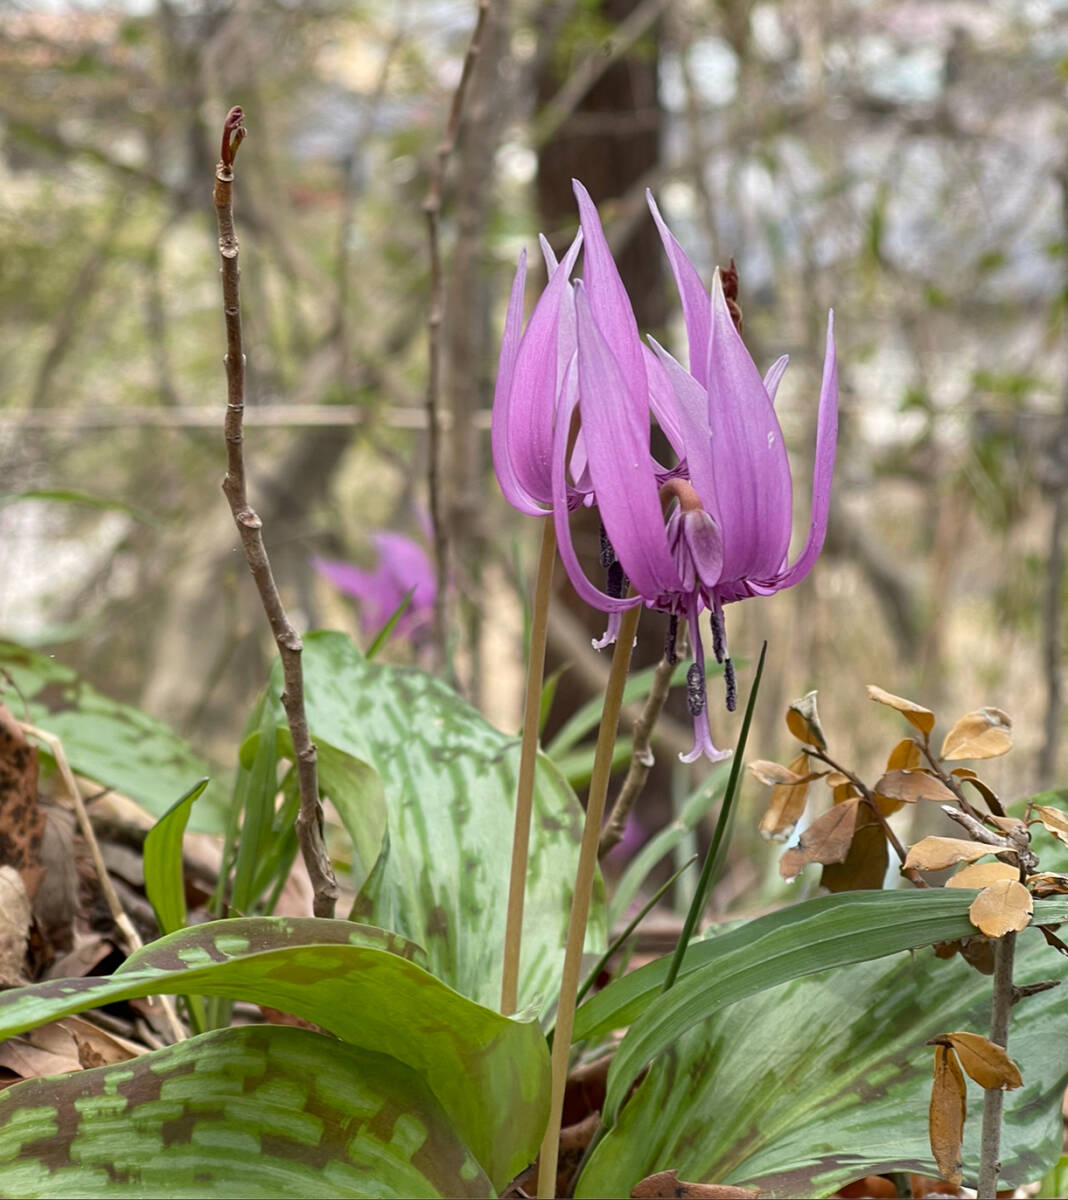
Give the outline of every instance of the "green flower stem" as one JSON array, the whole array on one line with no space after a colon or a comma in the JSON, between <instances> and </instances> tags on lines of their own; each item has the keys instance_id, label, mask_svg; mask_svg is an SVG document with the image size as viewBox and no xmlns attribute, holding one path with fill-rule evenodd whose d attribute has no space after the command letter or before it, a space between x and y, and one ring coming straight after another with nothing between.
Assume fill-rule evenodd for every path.
<instances>
[{"instance_id":1,"label":"green flower stem","mask_svg":"<svg viewBox=\"0 0 1068 1200\"><path fill-rule=\"evenodd\" d=\"M625 684L641 609L640 605L623 613L612 660L599 730L566 943L565 956L552 1048L552 1086L550 1116L540 1151L537 1195L544 1200L555 1196L560 1130L583 947L597 861L597 853Z\"/></svg>"},{"instance_id":2,"label":"green flower stem","mask_svg":"<svg viewBox=\"0 0 1068 1200\"><path fill-rule=\"evenodd\" d=\"M506 1015L513 1013L517 1005L521 942L540 713L552 578L556 549L555 523L550 516L542 521L543 529L531 624L523 725L505 936L501 999L501 1012Z\"/></svg>"},{"instance_id":3,"label":"green flower stem","mask_svg":"<svg viewBox=\"0 0 1068 1200\"><path fill-rule=\"evenodd\" d=\"M997 1194L997 1183L1000 1170L1000 1148L1004 1090L999 1087L985 1090L982 1119L980 1157L977 1195L980 1200L992 1200ZM1011 931L994 941L993 995L990 1040L1003 1048L1007 1048L1011 1013L1013 1002L1013 973L1016 939L1016 933Z\"/></svg>"}]
</instances>

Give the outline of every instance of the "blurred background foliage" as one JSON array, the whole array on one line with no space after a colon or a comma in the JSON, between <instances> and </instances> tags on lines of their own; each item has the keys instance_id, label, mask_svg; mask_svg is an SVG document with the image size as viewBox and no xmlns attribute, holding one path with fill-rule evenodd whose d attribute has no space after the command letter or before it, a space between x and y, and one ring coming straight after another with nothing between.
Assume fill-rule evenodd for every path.
<instances>
[{"instance_id":1,"label":"blurred background foliage","mask_svg":"<svg viewBox=\"0 0 1068 1200\"><path fill-rule=\"evenodd\" d=\"M777 405L795 467L798 539L804 539L825 311L836 308L842 411L833 514L824 558L800 588L727 611L733 653L751 664L764 637L771 647L751 752L768 758L793 756L781 715L788 701L815 687L834 755L869 776L904 730L863 696L869 681L933 707L948 726L964 710L995 703L1015 717L1017 752L988 772L1009 799L1063 780L1063 553L1068 455L1066 304L1068 6L1053 0L554 0L495 0L444 193L444 506L454 582L447 661L398 641L382 653L454 672L462 690L505 730L518 726L525 589L538 529L508 510L493 481L487 436L498 338L516 256L542 229L559 248L575 230L569 178L578 174L597 199L643 326L683 353L681 323L643 196L651 186L677 236L704 272L736 259L747 341L759 365L792 355ZM249 377L247 445L253 490L284 596L301 626L357 629L354 608L308 566L313 554L370 565L373 531L389 527L425 540L428 259L422 201L475 15L474 0L138 0L125 5L0 2L0 636L35 645L87 674L99 688L167 720L202 750L229 759L272 653L222 496L223 345L211 187L223 114L241 103L250 134L241 156L237 195ZM588 646L603 619L583 612L561 581L550 656L563 673L549 732L591 694L607 667ZM684 738L684 708L661 724L658 784L642 802L648 827L696 782L669 765ZM19 494L59 488L119 502L113 508ZM638 662L659 657L661 625L646 618ZM718 743L733 742L738 724L713 701ZM750 781L749 829L764 798Z\"/></svg>"}]
</instances>

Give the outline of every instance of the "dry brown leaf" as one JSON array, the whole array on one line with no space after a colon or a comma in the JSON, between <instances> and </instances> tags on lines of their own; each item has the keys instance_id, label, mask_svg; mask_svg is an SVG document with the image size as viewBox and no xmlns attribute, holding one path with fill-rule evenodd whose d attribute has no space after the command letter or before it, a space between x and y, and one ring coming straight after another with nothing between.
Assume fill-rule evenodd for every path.
<instances>
[{"instance_id":1,"label":"dry brown leaf","mask_svg":"<svg viewBox=\"0 0 1068 1200\"><path fill-rule=\"evenodd\" d=\"M809 773L802 775L789 768L769 760L753 760L747 764L749 772L760 782L768 786L792 786L808 782L817 777L817 773Z\"/></svg>"},{"instance_id":2,"label":"dry brown leaf","mask_svg":"<svg viewBox=\"0 0 1068 1200\"><path fill-rule=\"evenodd\" d=\"M963 1167L961 1156L963 1128L966 1114L966 1087L962 1071L950 1046L939 1044L935 1046L933 1082L929 1113L929 1135L932 1152L939 1170L945 1179L955 1188L960 1187Z\"/></svg>"},{"instance_id":3,"label":"dry brown leaf","mask_svg":"<svg viewBox=\"0 0 1068 1200\"><path fill-rule=\"evenodd\" d=\"M833 803L837 805L842 803L859 795L859 793L851 781L846 782L835 786L833 790Z\"/></svg>"},{"instance_id":4,"label":"dry brown leaf","mask_svg":"<svg viewBox=\"0 0 1068 1200\"><path fill-rule=\"evenodd\" d=\"M911 724L925 735L929 735L935 723L935 716L930 710L911 701L888 692L881 688L874 685L867 685L867 692L872 700L892 708L902 713Z\"/></svg>"},{"instance_id":5,"label":"dry brown leaf","mask_svg":"<svg viewBox=\"0 0 1068 1200\"><path fill-rule=\"evenodd\" d=\"M1019 880L1019 870L1009 864L995 861L991 863L976 863L963 868L946 881L946 886L950 887L982 889L999 880Z\"/></svg>"},{"instance_id":6,"label":"dry brown leaf","mask_svg":"<svg viewBox=\"0 0 1068 1200\"><path fill-rule=\"evenodd\" d=\"M856 826L859 799L853 799L837 805L823 814L802 833L797 845L785 852L780 861L780 873L788 882L796 877L804 865L813 862L827 864L840 862L846 859Z\"/></svg>"},{"instance_id":7,"label":"dry brown leaf","mask_svg":"<svg viewBox=\"0 0 1068 1200\"><path fill-rule=\"evenodd\" d=\"M0 869L0 988L15 987L29 982L24 975L24 964L31 921L31 907L22 875L13 866L3 865Z\"/></svg>"},{"instance_id":8,"label":"dry brown leaf","mask_svg":"<svg viewBox=\"0 0 1068 1200\"><path fill-rule=\"evenodd\" d=\"M939 803L949 803L955 800L954 793L939 780L922 770L901 769L889 771L878 780L874 787L875 792L889 799L910 803L923 800Z\"/></svg>"},{"instance_id":9,"label":"dry brown leaf","mask_svg":"<svg viewBox=\"0 0 1068 1200\"><path fill-rule=\"evenodd\" d=\"M941 759L951 761L965 759L987 759L1002 755L1012 748L1011 730L1012 726L1011 718L1001 710L993 707L985 707L962 716L946 735L940 753Z\"/></svg>"},{"instance_id":10,"label":"dry brown leaf","mask_svg":"<svg viewBox=\"0 0 1068 1200\"><path fill-rule=\"evenodd\" d=\"M825 784L832 789L836 789L850 782L847 776L839 771L830 771L823 776Z\"/></svg>"},{"instance_id":11,"label":"dry brown leaf","mask_svg":"<svg viewBox=\"0 0 1068 1200\"><path fill-rule=\"evenodd\" d=\"M6 705L0 704L0 864L14 867L22 877L30 902L35 897L44 874L40 859L41 843L44 832L44 817L38 805L38 758L36 748L28 742L13 714Z\"/></svg>"},{"instance_id":12,"label":"dry brown leaf","mask_svg":"<svg viewBox=\"0 0 1068 1200\"><path fill-rule=\"evenodd\" d=\"M661 1198L676 1198L703 1197L715 1200L752 1200L762 1194L758 1189L697 1183L680 1180L675 1169L655 1173L642 1180L632 1189L630 1196L636 1200L657 1200Z\"/></svg>"},{"instance_id":13,"label":"dry brown leaf","mask_svg":"<svg viewBox=\"0 0 1068 1200\"><path fill-rule=\"evenodd\" d=\"M858 807L855 831L846 856L842 862L825 865L820 880L822 886L835 893L853 890L878 889L883 885L889 860L889 850L883 827L869 805L862 804Z\"/></svg>"},{"instance_id":14,"label":"dry brown leaf","mask_svg":"<svg viewBox=\"0 0 1068 1200\"><path fill-rule=\"evenodd\" d=\"M998 879L983 889L969 908L969 918L976 927L989 937L1002 937L1006 932L1023 930L1029 923L1033 912L1033 899L1027 888L1017 879Z\"/></svg>"},{"instance_id":15,"label":"dry brown leaf","mask_svg":"<svg viewBox=\"0 0 1068 1200\"><path fill-rule=\"evenodd\" d=\"M888 756L886 767L886 771L901 770L912 770L920 766L922 759L921 751L919 746L913 738L906 738L897 743Z\"/></svg>"},{"instance_id":16,"label":"dry brown leaf","mask_svg":"<svg viewBox=\"0 0 1068 1200\"><path fill-rule=\"evenodd\" d=\"M896 1185L889 1179L883 1176L871 1175L852 1182L839 1189L834 1195L842 1200L897 1200L899 1194Z\"/></svg>"},{"instance_id":17,"label":"dry brown leaf","mask_svg":"<svg viewBox=\"0 0 1068 1200\"><path fill-rule=\"evenodd\" d=\"M935 871L945 869L960 862L973 862L987 855L996 853L999 848L981 843L960 839L936 836L927 836L912 846L908 851L904 866L924 870Z\"/></svg>"},{"instance_id":18,"label":"dry brown leaf","mask_svg":"<svg viewBox=\"0 0 1068 1200\"><path fill-rule=\"evenodd\" d=\"M786 724L791 734L803 743L812 745L823 751L827 750L827 743L820 721L817 706L817 691L812 691L789 705L786 715Z\"/></svg>"},{"instance_id":19,"label":"dry brown leaf","mask_svg":"<svg viewBox=\"0 0 1068 1200\"><path fill-rule=\"evenodd\" d=\"M949 1042L955 1050L962 1068L979 1086L988 1089L1000 1088L1004 1090L1011 1090L1021 1087L1023 1082L1018 1067L1008 1055L1005 1049L981 1035L958 1031L941 1035L939 1040Z\"/></svg>"},{"instance_id":20,"label":"dry brown leaf","mask_svg":"<svg viewBox=\"0 0 1068 1200\"><path fill-rule=\"evenodd\" d=\"M808 782L792 785L775 787L772 792L768 808L758 826L760 834L769 840L784 841L790 837L805 808L808 786ZM800 777L808 774L808 755L802 751L789 765L789 770Z\"/></svg>"},{"instance_id":21,"label":"dry brown leaf","mask_svg":"<svg viewBox=\"0 0 1068 1200\"><path fill-rule=\"evenodd\" d=\"M1068 814L1052 806L1036 805L1033 810L1047 831L1064 844L1068 846Z\"/></svg>"},{"instance_id":22,"label":"dry brown leaf","mask_svg":"<svg viewBox=\"0 0 1068 1200\"><path fill-rule=\"evenodd\" d=\"M1068 875L1054 872L1041 872L1029 876L1026 884L1036 898L1044 898L1056 895L1068 894Z\"/></svg>"}]
</instances>

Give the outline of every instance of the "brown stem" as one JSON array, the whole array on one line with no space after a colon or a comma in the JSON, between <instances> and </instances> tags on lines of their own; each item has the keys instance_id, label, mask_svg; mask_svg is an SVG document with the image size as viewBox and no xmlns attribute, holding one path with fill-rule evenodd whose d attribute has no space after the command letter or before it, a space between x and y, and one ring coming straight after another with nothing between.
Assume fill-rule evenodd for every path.
<instances>
[{"instance_id":1,"label":"brown stem","mask_svg":"<svg viewBox=\"0 0 1068 1200\"><path fill-rule=\"evenodd\" d=\"M224 428L228 465L222 486L240 536L245 555L279 651L283 667L284 687L281 697L291 735L298 774L300 806L295 829L314 892L313 908L316 916L333 917L339 890L323 839L323 814L318 790L316 749L310 738L305 709L300 637L289 621L274 580L262 534L262 521L248 502L243 447L243 422L245 385L239 285L238 243L233 216L233 159L245 134L240 108L232 109L224 126L221 158L215 169L214 200L218 224L227 348L225 361L228 397Z\"/></svg>"},{"instance_id":2,"label":"brown stem","mask_svg":"<svg viewBox=\"0 0 1068 1200\"><path fill-rule=\"evenodd\" d=\"M977 1194L978 1200L995 1200L1000 1169L1000 1141L1004 1095L1004 1090L999 1087L985 1090L981 1135L979 1175ZM1016 933L1010 932L995 941L994 956L993 995L991 1015L990 1040L1003 1048L1007 1048L1010 1018L1014 999L1013 973Z\"/></svg>"},{"instance_id":3,"label":"brown stem","mask_svg":"<svg viewBox=\"0 0 1068 1200\"><path fill-rule=\"evenodd\" d=\"M441 337L444 303L444 283L439 234L439 222L446 169L457 139L468 85L481 50L481 43L489 9L489 0L479 0L477 18L454 95L444 135L436 149L427 193L422 206L427 224L430 267L430 300L427 320L428 334L428 373L426 397L428 436L428 495L435 558L436 588L434 611L435 638L442 663L448 666L447 639L447 584L449 576L449 543L441 492L441 432L440 409L441 372Z\"/></svg>"}]
</instances>

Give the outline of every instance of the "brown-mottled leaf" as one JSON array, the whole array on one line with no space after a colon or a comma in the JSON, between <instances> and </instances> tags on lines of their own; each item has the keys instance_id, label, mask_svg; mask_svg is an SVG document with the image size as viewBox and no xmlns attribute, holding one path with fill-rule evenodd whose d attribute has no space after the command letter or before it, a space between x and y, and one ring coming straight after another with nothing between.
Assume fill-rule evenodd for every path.
<instances>
[{"instance_id":1,"label":"brown-mottled leaf","mask_svg":"<svg viewBox=\"0 0 1068 1200\"><path fill-rule=\"evenodd\" d=\"M659 1171L643 1179L631 1189L630 1196L636 1200L657 1200L661 1198L691 1198L703 1197L718 1200L752 1200L761 1194L758 1189L696 1183L678 1179L677 1170Z\"/></svg>"},{"instance_id":2,"label":"brown-mottled leaf","mask_svg":"<svg viewBox=\"0 0 1068 1200\"><path fill-rule=\"evenodd\" d=\"M953 802L955 798L954 793L940 781L931 775L921 770L900 769L889 771L878 780L874 789L878 794L889 799L909 803L923 800L941 803Z\"/></svg>"},{"instance_id":3,"label":"brown-mottled leaf","mask_svg":"<svg viewBox=\"0 0 1068 1200\"><path fill-rule=\"evenodd\" d=\"M969 919L988 937L999 937L1008 932L1021 930L1029 924L1033 911L1033 901L1030 891L1016 879L998 879L981 891L969 909Z\"/></svg>"},{"instance_id":4,"label":"brown-mottled leaf","mask_svg":"<svg viewBox=\"0 0 1068 1200\"><path fill-rule=\"evenodd\" d=\"M1054 872L1039 872L1028 877L1027 884L1033 895L1039 898L1043 898L1060 894L1068 894L1068 875Z\"/></svg>"},{"instance_id":5,"label":"brown-mottled leaf","mask_svg":"<svg viewBox=\"0 0 1068 1200\"><path fill-rule=\"evenodd\" d=\"M947 868L959 862L973 862L986 855L998 852L998 847L961 839L935 836L927 836L911 847L906 858L905 867L934 871Z\"/></svg>"},{"instance_id":6,"label":"brown-mottled leaf","mask_svg":"<svg viewBox=\"0 0 1068 1200\"><path fill-rule=\"evenodd\" d=\"M911 701L888 692L876 685L867 685L867 692L872 700L901 712L910 723L925 735L929 735L935 723L935 716L930 710Z\"/></svg>"},{"instance_id":7,"label":"brown-mottled leaf","mask_svg":"<svg viewBox=\"0 0 1068 1200\"><path fill-rule=\"evenodd\" d=\"M759 824L759 831L763 837L777 841L784 841L791 835L805 807L808 788L808 782L791 785L778 786L773 789L768 807ZM800 777L808 774L808 755L802 751L789 765L789 771Z\"/></svg>"},{"instance_id":8,"label":"brown-mottled leaf","mask_svg":"<svg viewBox=\"0 0 1068 1200\"><path fill-rule=\"evenodd\" d=\"M28 897L32 901L37 893L43 874L40 855L45 819L38 805L38 758L36 748L28 742L15 718L6 705L0 704L0 865L12 866L22 877Z\"/></svg>"},{"instance_id":9,"label":"brown-mottled leaf","mask_svg":"<svg viewBox=\"0 0 1068 1200\"><path fill-rule=\"evenodd\" d=\"M786 716L786 723L789 730L799 741L816 747L826 752L827 742L820 722L817 705L817 691L811 691L802 698L791 703L788 708Z\"/></svg>"},{"instance_id":10,"label":"brown-mottled leaf","mask_svg":"<svg viewBox=\"0 0 1068 1200\"><path fill-rule=\"evenodd\" d=\"M951 887L983 889L998 880L1019 880L1019 870L1009 864L997 861L988 863L976 863L965 867L946 880L946 886Z\"/></svg>"},{"instance_id":11,"label":"brown-mottled leaf","mask_svg":"<svg viewBox=\"0 0 1068 1200\"><path fill-rule=\"evenodd\" d=\"M768 786L792 786L810 781L817 776L812 773L801 775L789 768L769 760L754 760L748 763L748 770L758 781Z\"/></svg>"},{"instance_id":12,"label":"brown-mottled leaf","mask_svg":"<svg viewBox=\"0 0 1068 1200\"><path fill-rule=\"evenodd\" d=\"M1046 830L1064 844L1068 846L1068 814L1052 806L1036 805L1033 810Z\"/></svg>"},{"instance_id":13,"label":"brown-mottled leaf","mask_svg":"<svg viewBox=\"0 0 1068 1200\"><path fill-rule=\"evenodd\" d=\"M954 1189L959 1188L962 1178L961 1150L966 1107L966 1087L962 1071L950 1046L939 1044L935 1046L934 1074L929 1113L930 1144L938 1169Z\"/></svg>"},{"instance_id":14,"label":"brown-mottled leaf","mask_svg":"<svg viewBox=\"0 0 1068 1200\"><path fill-rule=\"evenodd\" d=\"M825 865L820 880L821 885L832 892L840 892L882 888L889 860L888 844L882 825L868 804L859 804L854 834L845 858L841 862Z\"/></svg>"},{"instance_id":15,"label":"brown-mottled leaf","mask_svg":"<svg viewBox=\"0 0 1068 1200\"><path fill-rule=\"evenodd\" d=\"M837 805L822 815L803 832L796 846L786 851L780 861L780 873L787 881L795 878L804 865L813 862L826 864L842 862L846 857L855 831L859 799L853 799Z\"/></svg>"},{"instance_id":16,"label":"brown-mottled leaf","mask_svg":"<svg viewBox=\"0 0 1068 1200\"><path fill-rule=\"evenodd\" d=\"M913 738L906 738L898 742L889 754L886 765L886 771L903 770L912 770L918 767L922 761L921 748Z\"/></svg>"},{"instance_id":17,"label":"brown-mottled leaf","mask_svg":"<svg viewBox=\"0 0 1068 1200\"><path fill-rule=\"evenodd\" d=\"M1011 718L1001 710L993 707L984 707L960 718L945 737L940 754L941 759L952 761L962 759L987 759L1002 755L1012 748L1011 730L1012 726Z\"/></svg>"},{"instance_id":18,"label":"brown-mottled leaf","mask_svg":"<svg viewBox=\"0 0 1068 1200\"><path fill-rule=\"evenodd\" d=\"M979 1034L957 1031L941 1035L939 1040L950 1043L958 1056L961 1067L979 1086L988 1089L998 1088L1009 1090L1021 1087L1023 1082L1019 1069L1008 1055L1005 1049Z\"/></svg>"}]
</instances>

